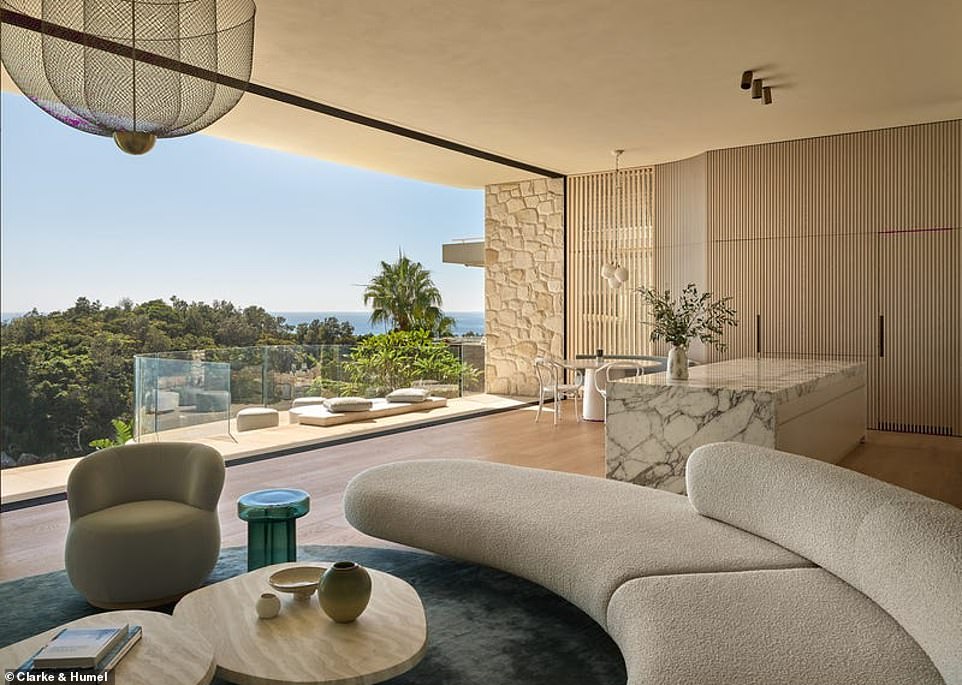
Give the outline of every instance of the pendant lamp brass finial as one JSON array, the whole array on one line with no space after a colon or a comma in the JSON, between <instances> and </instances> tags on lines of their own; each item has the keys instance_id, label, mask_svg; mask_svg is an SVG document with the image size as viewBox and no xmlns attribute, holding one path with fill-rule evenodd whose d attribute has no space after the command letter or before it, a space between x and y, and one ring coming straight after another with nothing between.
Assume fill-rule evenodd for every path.
<instances>
[{"instance_id":1,"label":"pendant lamp brass finial","mask_svg":"<svg viewBox=\"0 0 962 685\"><path fill-rule=\"evenodd\" d=\"M115 131L112 136L117 146L126 153L133 155L141 155L147 153L153 148L156 141L156 135L148 133L125 131Z\"/></svg>"}]
</instances>

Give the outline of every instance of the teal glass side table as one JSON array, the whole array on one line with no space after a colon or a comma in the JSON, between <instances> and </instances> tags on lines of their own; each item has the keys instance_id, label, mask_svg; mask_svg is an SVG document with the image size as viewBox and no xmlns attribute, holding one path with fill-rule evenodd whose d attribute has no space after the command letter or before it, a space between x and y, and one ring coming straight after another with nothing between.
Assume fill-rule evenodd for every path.
<instances>
[{"instance_id":1,"label":"teal glass side table","mask_svg":"<svg viewBox=\"0 0 962 685\"><path fill-rule=\"evenodd\" d=\"M296 520L310 511L310 497L307 492L297 489L266 489L248 493L240 497L237 505L239 518L248 522L248 571L276 563L296 561Z\"/></svg>"}]
</instances>

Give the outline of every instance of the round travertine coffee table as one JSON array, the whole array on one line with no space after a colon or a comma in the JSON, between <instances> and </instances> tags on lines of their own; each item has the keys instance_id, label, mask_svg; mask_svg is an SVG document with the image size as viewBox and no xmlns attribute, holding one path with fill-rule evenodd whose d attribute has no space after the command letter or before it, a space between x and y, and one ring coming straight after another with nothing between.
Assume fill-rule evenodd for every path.
<instances>
[{"instance_id":1,"label":"round travertine coffee table","mask_svg":"<svg viewBox=\"0 0 962 685\"><path fill-rule=\"evenodd\" d=\"M216 666L210 644L197 630L180 625L167 614L150 611L117 611L101 613L82 618L16 643L0 650L0 672L16 669L43 646L64 627L102 627L126 624L142 625L143 635L116 666L112 682L124 685L155 685L162 682L166 685L207 685L213 678Z\"/></svg>"},{"instance_id":2,"label":"round travertine coffee table","mask_svg":"<svg viewBox=\"0 0 962 685\"><path fill-rule=\"evenodd\" d=\"M263 592L274 592L266 580L273 572L293 566L327 567L331 563L295 562L272 565L189 593L175 606L174 619L201 631L212 644L219 677L240 685L299 685L320 684L359 685L380 682L405 672L421 661L426 647L426 621L422 604L415 590L406 582L392 575L371 569L372 595L367 609L354 623L336 624L320 608L316 593L306 600L295 599L291 594L276 592L283 602L280 614L274 619L258 619L255 609L255 602Z\"/></svg>"}]
</instances>

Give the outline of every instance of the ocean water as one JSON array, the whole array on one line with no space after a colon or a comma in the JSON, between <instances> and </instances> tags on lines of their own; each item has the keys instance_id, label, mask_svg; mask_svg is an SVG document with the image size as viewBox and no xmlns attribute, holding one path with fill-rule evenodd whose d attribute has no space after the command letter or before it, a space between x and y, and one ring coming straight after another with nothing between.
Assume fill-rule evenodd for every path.
<instances>
[{"instance_id":1,"label":"ocean water","mask_svg":"<svg viewBox=\"0 0 962 685\"><path fill-rule=\"evenodd\" d=\"M309 323L314 319L323 320L328 317L333 317L352 324L356 334L379 333L386 331L383 325L373 326L369 323L370 312L345 311L313 312L283 312L277 311L270 314L284 317L286 323L295 326L301 323ZM453 330L455 335L462 335L472 332L480 335L484 335L484 312L445 312L445 314L455 319Z\"/></svg>"},{"instance_id":2,"label":"ocean water","mask_svg":"<svg viewBox=\"0 0 962 685\"><path fill-rule=\"evenodd\" d=\"M283 316L287 324L295 326L300 323L309 323L314 319L323 320L328 317L333 317L352 324L356 334L377 333L384 332L384 326L372 327L369 321L369 312L345 311L329 311L327 312L270 312L275 316ZM455 335L462 335L472 332L480 335L484 335L484 312L445 312L455 319L454 331ZM0 312L0 320L7 321L22 316L24 312Z\"/></svg>"}]
</instances>

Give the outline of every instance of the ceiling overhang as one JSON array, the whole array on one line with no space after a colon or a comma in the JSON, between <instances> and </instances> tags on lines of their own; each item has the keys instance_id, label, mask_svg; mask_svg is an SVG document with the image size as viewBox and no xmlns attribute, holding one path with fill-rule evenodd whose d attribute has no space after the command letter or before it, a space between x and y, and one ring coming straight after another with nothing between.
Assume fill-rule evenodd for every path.
<instances>
[{"instance_id":1,"label":"ceiling overhang","mask_svg":"<svg viewBox=\"0 0 962 685\"><path fill-rule=\"evenodd\" d=\"M257 17L253 82L368 117L546 169L572 174L610 168L612 148L625 148L624 167L676 160L711 149L957 118L962 117L962 3L771 2L767 0L734 0L730 2L632 0L449 3L438 0L339 2L324 0L259 0ZM532 177L521 170L250 94L230 113L207 130L210 135L439 183L468 187ZM773 89L774 103L766 107L738 87L744 69L754 69ZM16 89L4 72L3 89Z\"/></svg>"}]
</instances>

